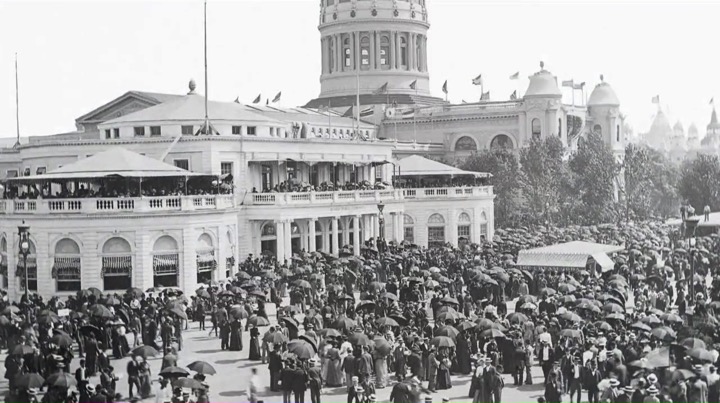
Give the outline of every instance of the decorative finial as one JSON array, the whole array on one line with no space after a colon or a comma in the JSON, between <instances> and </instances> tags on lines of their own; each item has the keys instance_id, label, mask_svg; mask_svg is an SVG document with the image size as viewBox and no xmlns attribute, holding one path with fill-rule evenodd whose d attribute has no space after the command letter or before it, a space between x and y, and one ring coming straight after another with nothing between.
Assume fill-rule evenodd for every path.
<instances>
[{"instance_id":1,"label":"decorative finial","mask_svg":"<svg viewBox=\"0 0 720 403\"><path fill-rule=\"evenodd\" d=\"M195 94L196 87L196 83L194 79L191 79L189 82L188 87L189 85L189 91L188 95L193 94Z\"/></svg>"},{"instance_id":2,"label":"decorative finial","mask_svg":"<svg viewBox=\"0 0 720 403\"><path fill-rule=\"evenodd\" d=\"M602 74L600 74L600 78L601 82L604 82L604 75Z\"/></svg>"},{"instance_id":3,"label":"decorative finial","mask_svg":"<svg viewBox=\"0 0 720 403\"><path fill-rule=\"evenodd\" d=\"M544 69L544 62L542 61L540 61L540 65L541 69Z\"/></svg>"}]
</instances>

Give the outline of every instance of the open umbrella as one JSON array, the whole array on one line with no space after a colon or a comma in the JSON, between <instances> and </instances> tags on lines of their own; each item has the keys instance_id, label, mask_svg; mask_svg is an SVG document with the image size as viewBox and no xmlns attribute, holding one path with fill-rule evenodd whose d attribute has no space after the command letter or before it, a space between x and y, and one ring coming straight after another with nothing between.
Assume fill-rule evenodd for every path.
<instances>
[{"instance_id":1,"label":"open umbrella","mask_svg":"<svg viewBox=\"0 0 720 403\"><path fill-rule=\"evenodd\" d=\"M387 356L392 352L392 348L387 340L381 336L377 336L373 341L375 346L374 351L382 356Z\"/></svg>"},{"instance_id":2,"label":"open umbrella","mask_svg":"<svg viewBox=\"0 0 720 403\"><path fill-rule=\"evenodd\" d=\"M651 331L651 335L659 340L664 341L672 341L676 339L676 335L674 331L667 327L657 327Z\"/></svg>"},{"instance_id":3,"label":"open umbrella","mask_svg":"<svg viewBox=\"0 0 720 403\"><path fill-rule=\"evenodd\" d=\"M714 362L714 357L712 353L707 350L703 348L695 348L688 350L687 355L695 359L702 361L711 363Z\"/></svg>"},{"instance_id":4,"label":"open umbrella","mask_svg":"<svg viewBox=\"0 0 720 403\"><path fill-rule=\"evenodd\" d=\"M705 349L707 348L706 344L703 340L696 338L684 338L686 339L682 340L681 345L689 349L693 349L700 348Z\"/></svg>"},{"instance_id":5,"label":"open umbrella","mask_svg":"<svg viewBox=\"0 0 720 403\"><path fill-rule=\"evenodd\" d=\"M97 318L108 319L112 319L114 315L112 313L106 306L100 304L96 304L89 307L89 312L90 316Z\"/></svg>"},{"instance_id":6,"label":"open umbrella","mask_svg":"<svg viewBox=\"0 0 720 403\"><path fill-rule=\"evenodd\" d=\"M37 373L26 373L17 375L15 379L15 387L22 389L41 388L45 383L45 379Z\"/></svg>"},{"instance_id":7,"label":"open umbrella","mask_svg":"<svg viewBox=\"0 0 720 403\"><path fill-rule=\"evenodd\" d=\"M562 337L566 337L575 339L582 340L582 333L580 330L574 329L563 329L560 333L561 338Z\"/></svg>"},{"instance_id":8,"label":"open umbrella","mask_svg":"<svg viewBox=\"0 0 720 403\"><path fill-rule=\"evenodd\" d=\"M112 295L105 299L104 303L109 306L118 306L122 304L122 303L116 296Z\"/></svg>"},{"instance_id":9,"label":"open umbrella","mask_svg":"<svg viewBox=\"0 0 720 403\"><path fill-rule=\"evenodd\" d=\"M270 326L270 322L264 317L255 315L253 315L249 318L247 323L252 325L256 327L266 326Z\"/></svg>"},{"instance_id":10,"label":"open umbrella","mask_svg":"<svg viewBox=\"0 0 720 403\"><path fill-rule=\"evenodd\" d=\"M391 318L387 317L381 317L376 320L376 322L377 326L381 327L386 326L394 327L398 327L400 326L397 321Z\"/></svg>"},{"instance_id":11,"label":"open umbrella","mask_svg":"<svg viewBox=\"0 0 720 403\"><path fill-rule=\"evenodd\" d=\"M73 340L70 336L61 334L56 334L51 338L51 342L56 345L62 348L69 348L73 345Z\"/></svg>"},{"instance_id":12,"label":"open umbrella","mask_svg":"<svg viewBox=\"0 0 720 403\"><path fill-rule=\"evenodd\" d=\"M154 357L158 355L159 353L156 349L152 347L147 345L145 345L137 347L130 351L130 355L133 356L140 356L146 359L149 357Z\"/></svg>"},{"instance_id":13,"label":"open umbrella","mask_svg":"<svg viewBox=\"0 0 720 403\"><path fill-rule=\"evenodd\" d=\"M286 336L282 333L278 331L272 333L268 333L265 338L264 336L264 341L274 344L280 344L287 343L288 340Z\"/></svg>"},{"instance_id":14,"label":"open umbrella","mask_svg":"<svg viewBox=\"0 0 720 403\"><path fill-rule=\"evenodd\" d=\"M102 339L104 336L104 331L93 325L84 325L80 327L80 333L84 335L88 336L92 334L93 335L98 339Z\"/></svg>"},{"instance_id":15,"label":"open umbrella","mask_svg":"<svg viewBox=\"0 0 720 403\"><path fill-rule=\"evenodd\" d=\"M13 349L11 353L11 355L20 356L28 355L29 354L33 354L34 350L33 347L23 344L19 344L21 345L16 345Z\"/></svg>"},{"instance_id":16,"label":"open umbrella","mask_svg":"<svg viewBox=\"0 0 720 403\"><path fill-rule=\"evenodd\" d=\"M340 316L337 320L332 323L331 327L338 330L343 331L351 331L356 327L356 323L352 320L345 316Z\"/></svg>"},{"instance_id":17,"label":"open umbrella","mask_svg":"<svg viewBox=\"0 0 720 403\"><path fill-rule=\"evenodd\" d=\"M175 377L179 378L182 377L186 377L190 374L189 373L188 371L182 368L174 366L170 366L163 369L159 372L159 375L172 378Z\"/></svg>"},{"instance_id":18,"label":"open umbrella","mask_svg":"<svg viewBox=\"0 0 720 403\"><path fill-rule=\"evenodd\" d=\"M436 336L431 340L431 344L438 348L447 347L455 347L455 343L451 338L444 336Z\"/></svg>"},{"instance_id":19,"label":"open umbrella","mask_svg":"<svg viewBox=\"0 0 720 403\"><path fill-rule=\"evenodd\" d=\"M357 312L358 311L364 309L372 309L374 310L376 306L375 302L366 300L362 300L364 301L360 301L356 307Z\"/></svg>"},{"instance_id":20,"label":"open umbrella","mask_svg":"<svg viewBox=\"0 0 720 403\"><path fill-rule=\"evenodd\" d=\"M452 326L444 326L437 331L435 335L438 336L445 336L450 338L454 340L453 341L457 340L457 336L459 335L459 331L455 328Z\"/></svg>"},{"instance_id":21,"label":"open umbrella","mask_svg":"<svg viewBox=\"0 0 720 403\"><path fill-rule=\"evenodd\" d=\"M316 353L316 352L312 345L306 341L301 339L297 339L289 342L287 348L289 352L296 355L300 359L306 360L312 358Z\"/></svg>"},{"instance_id":22,"label":"open umbrella","mask_svg":"<svg viewBox=\"0 0 720 403\"><path fill-rule=\"evenodd\" d=\"M369 346L373 344L369 337L363 333L359 332L355 332L348 337L348 341L353 345L365 346Z\"/></svg>"},{"instance_id":23,"label":"open umbrella","mask_svg":"<svg viewBox=\"0 0 720 403\"><path fill-rule=\"evenodd\" d=\"M528 317L524 314L519 312L513 312L506 317L510 324L522 324L528 321Z\"/></svg>"},{"instance_id":24,"label":"open umbrella","mask_svg":"<svg viewBox=\"0 0 720 403\"><path fill-rule=\"evenodd\" d=\"M44 384L50 387L57 387L66 389L68 388L77 386L77 382L75 377L65 372L56 372L50 375L49 375Z\"/></svg>"},{"instance_id":25,"label":"open umbrella","mask_svg":"<svg viewBox=\"0 0 720 403\"><path fill-rule=\"evenodd\" d=\"M200 390L204 390L205 388L200 381L190 378L178 378L172 382L173 388L182 388Z\"/></svg>"},{"instance_id":26,"label":"open umbrella","mask_svg":"<svg viewBox=\"0 0 720 403\"><path fill-rule=\"evenodd\" d=\"M502 331L495 329L488 329L484 331L481 334L482 337L491 338L502 338L506 337L504 333Z\"/></svg>"},{"instance_id":27,"label":"open umbrella","mask_svg":"<svg viewBox=\"0 0 720 403\"><path fill-rule=\"evenodd\" d=\"M16 306L12 305L5 307L2 312L5 315L9 315L13 313L15 313L16 314L20 312L20 308Z\"/></svg>"},{"instance_id":28,"label":"open umbrella","mask_svg":"<svg viewBox=\"0 0 720 403\"><path fill-rule=\"evenodd\" d=\"M454 321L462 318L462 317L459 313L452 311L449 311L445 312L439 313L436 319L436 322L441 323L443 323L449 320Z\"/></svg>"},{"instance_id":29,"label":"open umbrella","mask_svg":"<svg viewBox=\"0 0 720 403\"><path fill-rule=\"evenodd\" d=\"M631 327L632 329L649 332L651 331L651 327L646 324L641 322L637 322L631 325Z\"/></svg>"},{"instance_id":30,"label":"open umbrella","mask_svg":"<svg viewBox=\"0 0 720 403\"><path fill-rule=\"evenodd\" d=\"M133 296L134 297L138 298L142 297L144 293L143 293L142 289L140 289L136 287L131 287L126 290L126 293Z\"/></svg>"},{"instance_id":31,"label":"open umbrella","mask_svg":"<svg viewBox=\"0 0 720 403\"><path fill-rule=\"evenodd\" d=\"M204 361L195 361L186 367L191 370L200 374L207 375L213 375L217 373L213 366L208 363Z\"/></svg>"}]
</instances>

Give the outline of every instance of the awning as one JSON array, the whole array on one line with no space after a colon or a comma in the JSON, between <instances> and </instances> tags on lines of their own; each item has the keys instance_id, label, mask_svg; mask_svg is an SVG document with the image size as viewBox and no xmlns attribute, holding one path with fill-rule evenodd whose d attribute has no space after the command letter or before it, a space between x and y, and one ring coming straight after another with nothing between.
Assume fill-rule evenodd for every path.
<instances>
[{"instance_id":1,"label":"awning","mask_svg":"<svg viewBox=\"0 0 720 403\"><path fill-rule=\"evenodd\" d=\"M608 270L612 268L614 264L607 254L617 252L624 250L623 246L601 244L578 241L558 244L526 250L521 250L518 255L517 266L524 266L555 267L580 268L584 268L591 256L604 270Z\"/></svg>"},{"instance_id":2,"label":"awning","mask_svg":"<svg viewBox=\"0 0 720 403\"><path fill-rule=\"evenodd\" d=\"M592 257L598 265L600 265L603 273L611 270L614 269L615 263L604 253L597 253L592 255Z\"/></svg>"},{"instance_id":3,"label":"awning","mask_svg":"<svg viewBox=\"0 0 720 403\"><path fill-rule=\"evenodd\" d=\"M396 177L415 176L421 176L425 177L430 176L472 176L478 178L487 178L493 176L488 173L467 171L435 161L423 157L418 155L414 155L401 159L397 164Z\"/></svg>"}]
</instances>

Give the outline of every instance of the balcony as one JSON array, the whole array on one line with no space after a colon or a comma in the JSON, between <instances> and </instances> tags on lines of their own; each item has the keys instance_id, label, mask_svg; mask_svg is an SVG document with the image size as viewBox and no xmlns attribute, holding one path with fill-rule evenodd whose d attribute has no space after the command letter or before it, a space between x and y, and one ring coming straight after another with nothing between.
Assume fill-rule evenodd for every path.
<instances>
[{"instance_id":1,"label":"balcony","mask_svg":"<svg viewBox=\"0 0 720 403\"><path fill-rule=\"evenodd\" d=\"M0 214L62 215L73 214L81 215L86 214L131 213L149 213L175 211L221 210L234 207L233 195L204 195L200 196L177 196L126 198L95 198L61 199L11 200L0 200Z\"/></svg>"},{"instance_id":2,"label":"balcony","mask_svg":"<svg viewBox=\"0 0 720 403\"><path fill-rule=\"evenodd\" d=\"M291 193L253 193L249 205L260 206L287 206L349 204L367 202L415 200L443 200L462 199L493 196L493 190L492 186L476 187L427 188L409 189L372 190L317 192Z\"/></svg>"}]
</instances>

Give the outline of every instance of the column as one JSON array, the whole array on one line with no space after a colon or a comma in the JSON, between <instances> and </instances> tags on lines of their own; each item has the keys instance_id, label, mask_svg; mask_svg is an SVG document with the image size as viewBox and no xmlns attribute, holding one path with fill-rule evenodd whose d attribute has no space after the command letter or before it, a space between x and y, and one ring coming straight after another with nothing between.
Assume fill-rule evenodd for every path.
<instances>
[{"instance_id":1,"label":"column","mask_svg":"<svg viewBox=\"0 0 720 403\"><path fill-rule=\"evenodd\" d=\"M412 71L416 68L415 64L416 54L415 50L416 34L412 33L411 32L409 36L408 47L409 47L408 52L408 70Z\"/></svg>"},{"instance_id":2,"label":"column","mask_svg":"<svg viewBox=\"0 0 720 403\"><path fill-rule=\"evenodd\" d=\"M401 41L399 32L396 32L395 35L396 39L395 43L396 47L396 53L395 68L399 70L401 67L401 45L400 43Z\"/></svg>"},{"instance_id":3,"label":"column","mask_svg":"<svg viewBox=\"0 0 720 403\"><path fill-rule=\"evenodd\" d=\"M360 232L360 216L355 215L351 218L353 225L353 253L355 256L359 256L361 251Z\"/></svg>"},{"instance_id":4,"label":"column","mask_svg":"<svg viewBox=\"0 0 720 403\"><path fill-rule=\"evenodd\" d=\"M332 235L331 244L332 242L331 249L331 253L334 255L338 255L339 250L338 243L338 217L332 217L331 219Z\"/></svg>"},{"instance_id":5,"label":"column","mask_svg":"<svg viewBox=\"0 0 720 403\"><path fill-rule=\"evenodd\" d=\"M458 210L450 210L450 214L449 219L448 239L446 239L446 242L450 242L453 246L458 246Z\"/></svg>"},{"instance_id":6,"label":"column","mask_svg":"<svg viewBox=\"0 0 720 403\"><path fill-rule=\"evenodd\" d=\"M380 214L374 214L372 217L374 232L374 237L375 239L379 238L380 234L379 215Z\"/></svg>"},{"instance_id":7,"label":"column","mask_svg":"<svg viewBox=\"0 0 720 403\"><path fill-rule=\"evenodd\" d=\"M189 228L185 228L182 233L183 243L182 251L180 254L178 286L186 290L193 290L197 288L197 257L195 249L193 246L198 238L199 234L195 229Z\"/></svg>"},{"instance_id":8,"label":"column","mask_svg":"<svg viewBox=\"0 0 720 403\"><path fill-rule=\"evenodd\" d=\"M350 220L346 219L345 219L343 227L342 236L342 243L341 247L347 245L350 243L349 238L350 231L349 226Z\"/></svg>"},{"instance_id":9,"label":"column","mask_svg":"<svg viewBox=\"0 0 720 403\"><path fill-rule=\"evenodd\" d=\"M276 231L276 256L278 261L283 263L285 258L285 241L284 243L285 235L285 227L283 221L275 221Z\"/></svg>"},{"instance_id":10,"label":"column","mask_svg":"<svg viewBox=\"0 0 720 403\"><path fill-rule=\"evenodd\" d=\"M370 70L375 70L376 68L377 54L379 53L377 49L377 34L375 31L371 31L370 34L370 43L371 47L370 60L370 67L369 65Z\"/></svg>"},{"instance_id":11,"label":"column","mask_svg":"<svg viewBox=\"0 0 720 403\"><path fill-rule=\"evenodd\" d=\"M292 220L286 220L284 223L284 241L285 245L284 252L285 252L284 257L289 260L292 256L292 242L291 244L292 236L292 231L291 227L292 223Z\"/></svg>"},{"instance_id":12,"label":"column","mask_svg":"<svg viewBox=\"0 0 720 403\"><path fill-rule=\"evenodd\" d=\"M317 219L313 218L312 218L308 220L309 222L309 245L308 252L313 252L317 250L316 247L316 225Z\"/></svg>"},{"instance_id":13,"label":"column","mask_svg":"<svg viewBox=\"0 0 720 403\"><path fill-rule=\"evenodd\" d=\"M300 246L301 250L307 251L308 247L308 231L307 224L304 222L300 222L302 223L298 224L300 227Z\"/></svg>"},{"instance_id":14,"label":"column","mask_svg":"<svg viewBox=\"0 0 720 403\"><path fill-rule=\"evenodd\" d=\"M396 32L392 31L391 33L390 31L390 62L387 64L389 65L391 69L395 69L397 56L396 55Z\"/></svg>"},{"instance_id":15,"label":"column","mask_svg":"<svg viewBox=\"0 0 720 403\"><path fill-rule=\"evenodd\" d=\"M336 56L337 68L336 66L337 71L341 72L345 71L344 60L344 47L342 39L343 39L341 34L336 34Z\"/></svg>"},{"instance_id":16,"label":"column","mask_svg":"<svg viewBox=\"0 0 720 403\"><path fill-rule=\"evenodd\" d=\"M353 35L353 65L355 70L360 70L361 57L360 52L360 33L358 32L354 32Z\"/></svg>"},{"instance_id":17,"label":"column","mask_svg":"<svg viewBox=\"0 0 720 403\"><path fill-rule=\"evenodd\" d=\"M327 55L327 41L325 37L321 37L321 52L322 66L321 71L322 75L327 73L326 68L327 70Z\"/></svg>"}]
</instances>

